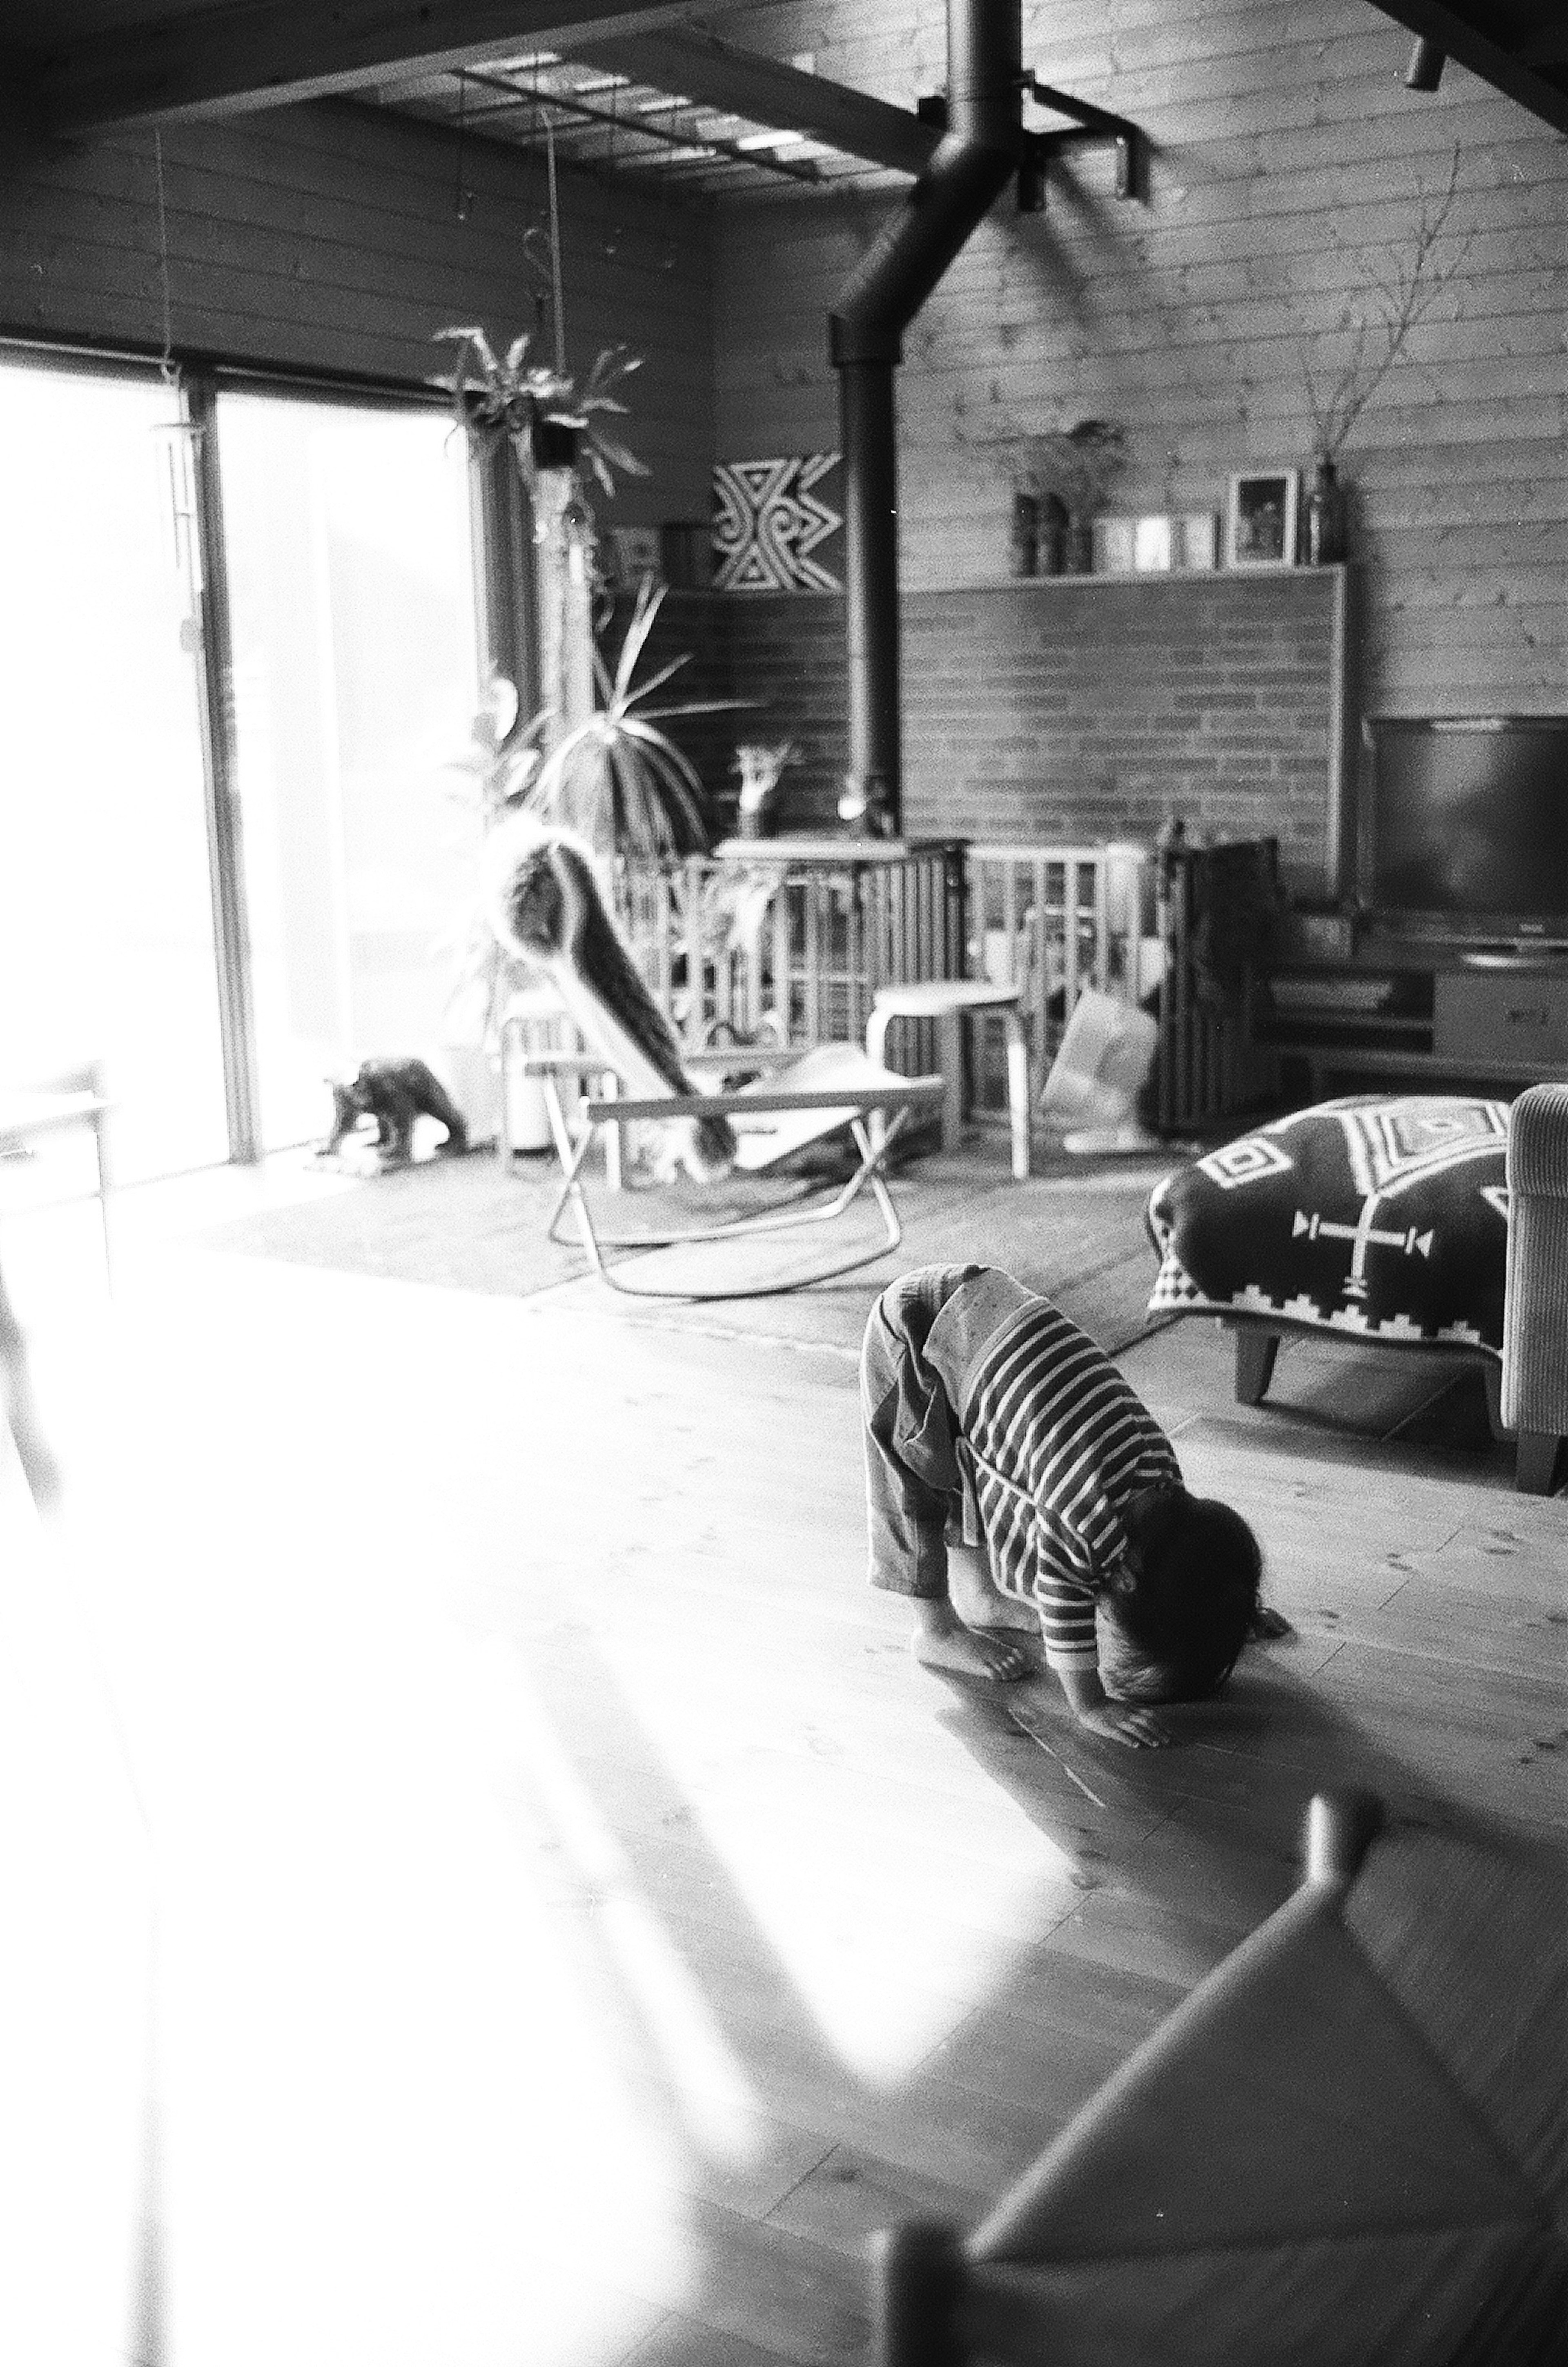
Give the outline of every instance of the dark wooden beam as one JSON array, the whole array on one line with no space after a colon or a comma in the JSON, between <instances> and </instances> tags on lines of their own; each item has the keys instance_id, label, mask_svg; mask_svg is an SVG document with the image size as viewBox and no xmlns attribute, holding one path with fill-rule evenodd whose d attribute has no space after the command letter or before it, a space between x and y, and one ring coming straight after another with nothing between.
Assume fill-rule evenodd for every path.
<instances>
[{"instance_id":1,"label":"dark wooden beam","mask_svg":"<svg viewBox=\"0 0 1568 2367\"><path fill-rule=\"evenodd\" d=\"M236 114L367 87L387 73L437 72L507 57L537 46L559 49L590 28L634 34L686 18L699 4L707 16L737 0L662 0L662 5L628 5L628 0L337 0L316 8L296 0L231 0L231 5L186 17L172 14L137 28L62 43L36 60L30 95L46 125L62 137L89 134L132 123Z\"/></svg>"},{"instance_id":2,"label":"dark wooden beam","mask_svg":"<svg viewBox=\"0 0 1568 2367\"><path fill-rule=\"evenodd\" d=\"M583 29L558 45L577 52L591 51L595 61L635 83L680 96L761 125L799 132L845 153L914 176L925 169L941 138L940 130L905 109L693 28L671 28L634 38Z\"/></svg>"},{"instance_id":3,"label":"dark wooden beam","mask_svg":"<svg viewBox=\"0 0 1568 2367\"><path fill-rule=\"evenodd\" d=\"M1487 0L1472 0L1471 6L1451 6L1451 0L1373 0L1381 12L1437 46L1446 56L1484 80L1559 131L1568 132L1568 89L1533 62L1538 29L1535 24L1499 25L1499 10ZM1513 45L1502 36L1508 30L1517 30L1518 39ZM1538 30L1544 35L1548 19L1543 11Z\"/></svg>"}]
</instances>

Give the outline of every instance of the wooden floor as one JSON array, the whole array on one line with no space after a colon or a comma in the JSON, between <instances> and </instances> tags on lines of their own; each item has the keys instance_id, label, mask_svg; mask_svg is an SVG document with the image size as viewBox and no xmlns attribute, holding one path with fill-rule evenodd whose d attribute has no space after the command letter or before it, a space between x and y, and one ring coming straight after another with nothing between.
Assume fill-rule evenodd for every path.
<instances>
[{"instance_id":1,"label":"wooden floor","mask_svg":"<svg viewBox=\"0 0 1568 2367\"><path fill-rule=\"evenodd\" d=\"M897 1607L865 1589L853 1337L806 1345L727 1326L722 1309L634 1319L578 1285L520 1302L355 1278L185 1248L201 1189L141 1195L115 1306L78 1275L93 1240L17 1218L1 1242L73 1486L70 1564L156 1862L154 2240L129 2355L177 2367L763 2367L864 2356L866 2234L905 2214L976 2215L1198 1978L1292 1887L1303 1807L1317 1785L1369 1781L1397 1806L1487 1833L1503 1856L1560 1840L1568 1800L1567 1506L1514 1495L1507 1453L1488 1442L1481 1389L1432 1362L1287 1344L1265 1409L1232 1403L1228 1348L1208 1323L1177 1324L1124 1353L1122 1365L1173 1433L1190 1483L1238 1502L1267 1542L1269 1593L1299 1632L1245 1664L1227 1702L1182 1713L1179 1749L1138 1755L1083 1738L1042 1683L1009 1704L915 1667ZM209 1185L231 1205L265 1184L228 1176Z\"/></svg>"}]
</instances>

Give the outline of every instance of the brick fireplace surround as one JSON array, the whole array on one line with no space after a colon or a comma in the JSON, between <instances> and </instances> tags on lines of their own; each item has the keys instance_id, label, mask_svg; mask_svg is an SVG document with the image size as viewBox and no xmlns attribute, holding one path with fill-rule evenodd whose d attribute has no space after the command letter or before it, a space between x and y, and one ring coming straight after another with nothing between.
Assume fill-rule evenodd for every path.
<instances>
[{"instance_id":1,"label":"brick fireplace surround","mask_svg":"<svg viewBox=\"0 0 1568 2367\"><path fill-rule=\"evenodd\" d=\"M1174 811L1197 838L1279 837L1284 879L1303 894L1324 893L1336 863L1350 721L1348 570L1337 567L1130 577L1057 577L908 594L903 607L904 824L906 835L1001 841L1152 839ZM742 698L742 711L672 724L712 792L734 787L729 756L739 740L795 741L800 755L786 774L779 828L801 830L831 825L844 762L846 699L842 601L831 595L674 593L665 601L650 661L685 650L694 655L669 695Z\"/></svg>"}]
</instances>

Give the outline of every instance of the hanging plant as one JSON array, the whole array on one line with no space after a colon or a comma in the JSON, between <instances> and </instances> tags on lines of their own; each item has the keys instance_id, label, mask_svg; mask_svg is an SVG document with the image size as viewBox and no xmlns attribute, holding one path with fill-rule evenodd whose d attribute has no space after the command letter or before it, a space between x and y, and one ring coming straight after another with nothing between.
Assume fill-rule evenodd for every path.
<instances>
[{"instance_id":1,"label":"hanging plant","mask_svg":"<svg viewBox=\"0 0 1568 2367\"><path fill-rule=\"evenodd\" d=\"M732 709L743 703L733 699L693 700L655 708L646 703L689 661L686 653L667 662L638 685L634 678L665 594L644 579L613 673L596 647L592 660L602 704L592 716L565 735L547 755L524 793L522 804L547 821L577 828L596 846L663 861L706 851L709 842L701 781L692 763L659 726L674 718Z\"/></svg>"},{"instance_id":2,"label":"hanging plant","mask_svg":"<svg viewBox=\"0 0 1568 2367\"><path fill-rule=\"evenodd\" d=\"M482 327L451 327L435 333L435 341L452 343L458 348L451 373L432 380L450 395L457 422L481 445L505 440L511 447L529 484L542 470L588 470L606 494L614 493L615 472L646 476L649 472L606 425L607 419L627 414L616 391L642 363L622 345L600 352L581 386L558 368L527 363L530 337L521 334L499 358Z\"/></svg>"}]
</instances>

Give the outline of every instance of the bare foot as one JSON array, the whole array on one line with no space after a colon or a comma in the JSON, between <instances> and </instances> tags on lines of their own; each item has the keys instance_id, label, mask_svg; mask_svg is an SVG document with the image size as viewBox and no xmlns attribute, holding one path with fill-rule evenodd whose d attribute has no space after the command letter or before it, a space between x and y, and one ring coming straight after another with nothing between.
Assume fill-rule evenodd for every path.
<instances>
[{"instance_id":1,"label":"bare foot","mask_svg":"<svg viewBox=\"0 0 1568 2367\"><path fill-rule=\"evenodd\" d=\"M924 1607L909 1648L923 1665L996 1682L1014 1682L1032 1673L1032 1664L1029 1654L999 1634L971 1629L959 1619L949 1605Z\"/></svg>"},{"instance_id":2,"label":"bare foot","mask_svg":"<svg viewBox=\"0 0 1568 2367\"><path fill-rule=\"evenodd\" d=\"M950 1599L963 1624L975 1630L1011 1629L1039 1636L1039 1614L1033 1604L1000 1591L992 1581L985 1556L975 1548L948 1547L948 1578Z\"/></svg>"}]
</instances>

